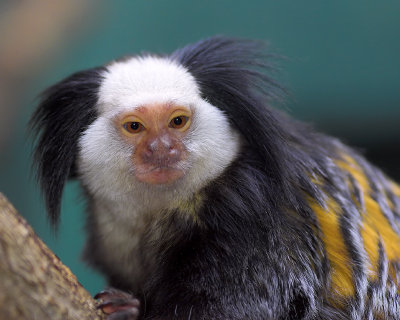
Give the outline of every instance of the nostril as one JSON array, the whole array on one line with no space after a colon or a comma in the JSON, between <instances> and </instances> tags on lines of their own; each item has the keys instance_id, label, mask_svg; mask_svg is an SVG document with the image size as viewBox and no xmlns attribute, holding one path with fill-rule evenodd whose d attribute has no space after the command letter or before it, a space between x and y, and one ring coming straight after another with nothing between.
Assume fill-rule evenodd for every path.
<instances>
[{"instance_id":1,"label":"nostril","mask_svg":"<svg viewBox=\"0 0 400 320\"><path fill-rule=\"evenodd\" d=\"M158 142L156 140L148 144L147 148L152 151L153 151L157 150L158 146Z\"/></svg>"},{"instance_id":2,"label":"nostril","mask_svg":"<svg viewBox=\"0 0 400 320\"><path fill-rule=\"evenodd\" d=\"M172 161L177 161L179 159L180 155L180 151L176 148L170 148L168 152L168 156L171 162Z\"/></svg>"},{"instance_id":3,"label":"nostril","mask_svg":"<svg viewBox=\"0 0 400 320\"><path fill-rule=\"evenodd\" d=\"M153 157L153 153L154 153L152 149L151 150L150 146L146 146L148 147L144 149L143 152L143 158L148 159L152 158Z\"/></svg>"}]
</instances>

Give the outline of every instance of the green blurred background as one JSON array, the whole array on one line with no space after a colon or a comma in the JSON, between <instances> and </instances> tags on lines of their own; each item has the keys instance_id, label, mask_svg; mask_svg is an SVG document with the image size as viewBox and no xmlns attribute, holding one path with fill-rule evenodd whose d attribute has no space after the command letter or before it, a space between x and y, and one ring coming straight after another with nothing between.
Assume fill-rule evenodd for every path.
<instances>
[{"instance_id":1,"label":"green blurred background","mask_svg":"<svg viewBox=\"0 0 400 320\"><path fill-rule=\"evenodd\" d=\"M75 71L99 65L118 57L147 51L165 53L191 42L217 34L267 40L274 52L287 57L280 62L281 72L278 79L291 91L282 108L296 117L314 124L319 130L338 136L346 142L364 151L367 157L396 179L400 179L400 1L350 0L322 1L273 1L259 0L249 1L215 0L190 1L186 0L64 1L43 0L39 1L0 1L0 189L26 218L39 235L72 270L84 286L94 293L105 285L104 280L81 262L80 254L84 241L84 201L79 194L79 185L75 182L67 183L62 206L62 222L57 235L52 232L46 220L42 198L30 171L31 142L26 134L27 122L36 105L38 95L43 89Z\"/></svg>"}]
</instances>

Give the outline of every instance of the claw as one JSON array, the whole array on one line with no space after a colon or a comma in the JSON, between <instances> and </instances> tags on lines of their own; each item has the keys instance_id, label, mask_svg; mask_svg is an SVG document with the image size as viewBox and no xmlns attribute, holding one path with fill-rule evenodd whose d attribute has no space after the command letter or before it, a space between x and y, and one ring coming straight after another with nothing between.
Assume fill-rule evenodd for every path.
<instances>
[{"instance_id":1,"label":"claw","mask_svg":"<svg viewBox=\"0 0 400 320\"><path fill-rule=\"evenodd\" d=\"M109 314L114 313L118 311L133 309L138 309L140 304L138 299L132 299L128 301L125 301L120 299L112 300L105 302L103 302L97 305L97 309L101 309L104 313Z\"/></svg>"},{"instance_id":2,"label":"claw","mask_svg":"<svg viewBox=\"0 0 400 320\"><path fill-rule=\"evenodd\" d=\"M114 289L108 289L100 292L94 296L95 299L99 299L101 300L97 306L97 308L102 310L107 315L107 319L136 319L139 313L140 302L131 295L122 291Z\"/></svg>"},{"instance_id":3,"label":"claw","mask_svg":"<svg viewBox=\"0 0 400 320\"><path fill-rule=\"evenodd\" d=\"M94 296L94 299L101 299L105 296L109 294L109 291L105 290L104 290L102 291L101 291Z\"/></svg>"}]
</instances>

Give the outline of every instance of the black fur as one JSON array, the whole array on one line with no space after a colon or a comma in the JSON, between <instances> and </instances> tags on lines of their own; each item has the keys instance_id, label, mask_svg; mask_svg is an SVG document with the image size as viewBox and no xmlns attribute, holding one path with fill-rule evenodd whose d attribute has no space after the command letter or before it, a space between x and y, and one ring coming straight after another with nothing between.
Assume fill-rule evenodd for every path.
<instances>
[{"instance_id":1,"label":"black fur","mask_svg":"<svg viewBox=\"0 0 400 320\"><path fill-rule=\"evenodd\" d=\"M201 89L203 97L219 108L226 112L236 130L240 131L248 143L252 148L252 152L256 152L263 163L263 169L275 185L275 193L284 201L289 201L296 205L297 200L289 183L293 182L304 188L318 198L318 190L312 190L315 186L309 183L308 173L312 171L324 175L326 170L319 170L325 167L327 150L321 146L332 143L320 135L316 135L305 126L288 119L281 113L268 107L268 102L282 95L283 91L266 73L271 70L272 66L268 64L268 56L263 53L263 43L259 42L226 38L222 37L217 37L195 43L177 51L171 55L172 59L182 64L192 73ZM297 143L302 145L302 149L296 147Z\"/></svg>"},{"instance_id":2,"label":"black fur","mask_svg":"<svg viewBox=\"0 0 400 320\"><path fill-rule=\"evenodd\" d=\"M195 78L200 88L202 97L226 113L233 127L241 133L244 145L237 160L220 177L198 192L204 200L196 213L198 223L185 219L179 209L168 216L168 220L160 220L161 227L166 236L160 243L148 243L145 235L140 243L143 253L152 250L157 260L153 273L143 280L139 288L130 287L125 280L109 266L102 265L101 255L107 254L97 246L94 213L90 212L88 249L90 261L107 274L110 284L119 288L133 291L142 301L141 319L322 319L362 319L384 314L400 320L395 312L400 306L394 283L399 283L388 272L389 263L399 269L396 261L388 261L382 243L379 248L379 279L373 283L368 282L364 248L360 234L365 196L375 198L394 230L399 221L399 199L391 190L387 179L359 155L336 140L316 133L307 126L287 118L284 114L270 108L269 103L282 92L281 88L265 75L270 69L261 50L262 43L219 37L215 37L188 46L167 57L186 67ZM77 74L49 89L33 120L40 139L36 152L39 175L46 197L48 209L53 222L57 221L62 190L75 160L78 137L95 118L96 93L101 79L102 68ZM341 308L330 302L330 265L322 240L323 235L316 216L308 203L312 201L325 208L327 204L327 196L340 206L340 233L350 257L349 266L353 273L355 296L346 301L340 301L345 306ZM364 195L356 179L334 164L344 154L351 155L368 177L372 194ZM394 205L389 209L387 199Z\"/></svg>"},{"instance_id":3,"label":"black fur","mask_svg":"<svg viewBox=\"0 0 400 320\"><path fill-rule=\"evenodd\" d=\"M225 174L204 190L207 199L199 213L199 219L206 225L189 227L176 218L174 228L178 228L176 244L167 250L160 250L158 264L160 268L142 288L143 300L148 301L144 319L158 319L161 314L163 319L173 319L174 314L178 313L177 319L188 319L189 313L193 313L191 319L290 319L290 315L307 318L316 307L317 293L323 285L325 276L322 261L320 242L310 228L311 220L284 214L281 209L274 206L273 192L261 182L266 181L262 169L250 155L249 150L244 150L240 158ZM313 260L316 264L317 273L311 266Z\"/></svg>"},{"instance_id":4,"label":"black fur","mask_svg":"<svg viewBox=\"0 0 400 320\"><path fill-rule=\"evenodd\" d=\"M56 226L58 222L63 189L67 178L75 176L75 163L78 139L87 126L93 122L96 116L96 105L98 97L97 93L102 77L102 73L105 69L101 67L76 73L49 88L44 92L39 106L31 120L31 126L38 138L37 144L34 155L35 164L37 169L37 176L42 188L45 197L47 210L52 224Z\"/></svg>"}]
</instances>

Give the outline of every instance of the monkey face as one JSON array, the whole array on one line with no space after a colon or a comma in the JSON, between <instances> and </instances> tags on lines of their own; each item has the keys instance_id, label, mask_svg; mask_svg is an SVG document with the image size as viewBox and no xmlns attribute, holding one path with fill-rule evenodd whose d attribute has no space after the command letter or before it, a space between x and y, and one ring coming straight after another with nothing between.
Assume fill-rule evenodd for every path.
<instances>
[{"instance_id":1,"label":"monkey face","mask_svg":"<svg viewBox=\"0 0 400 320\"><path fill-rule=\"evenodd\" d=\"M83 132L79 140L79 150L77 165L81 180L90 193L95 197L119 199L124 195L154 202L154 198L162 198L165 194L174 199L183 199L190 196L219 175L237 156L239 149L239 134L232 128L226 115L217 107L202 98L199 88L193 76L182 66L167 58L145 57L115 62L107 67L100 85L96 107L97 117Z\"/></svg>"},{"instance_id":2,"label":"monkey face","mask_svg":"<svg viewBox=\"0 0 400 320\"><path fill-rule=\"evenodd\" d=\"M185 138L190 127L192 116L192 111L187 107L170 104L154 104L152 105L135 108L132 112L124 113L117 118L116 124L119 128L122 137L127 143L133 145L132 162L136 179L142 182L153 184L166 184L171 183L182 177L186 173L187 169L186 162L188 158L188 150L185 145Z\"/></svg>"}]
</instances>

